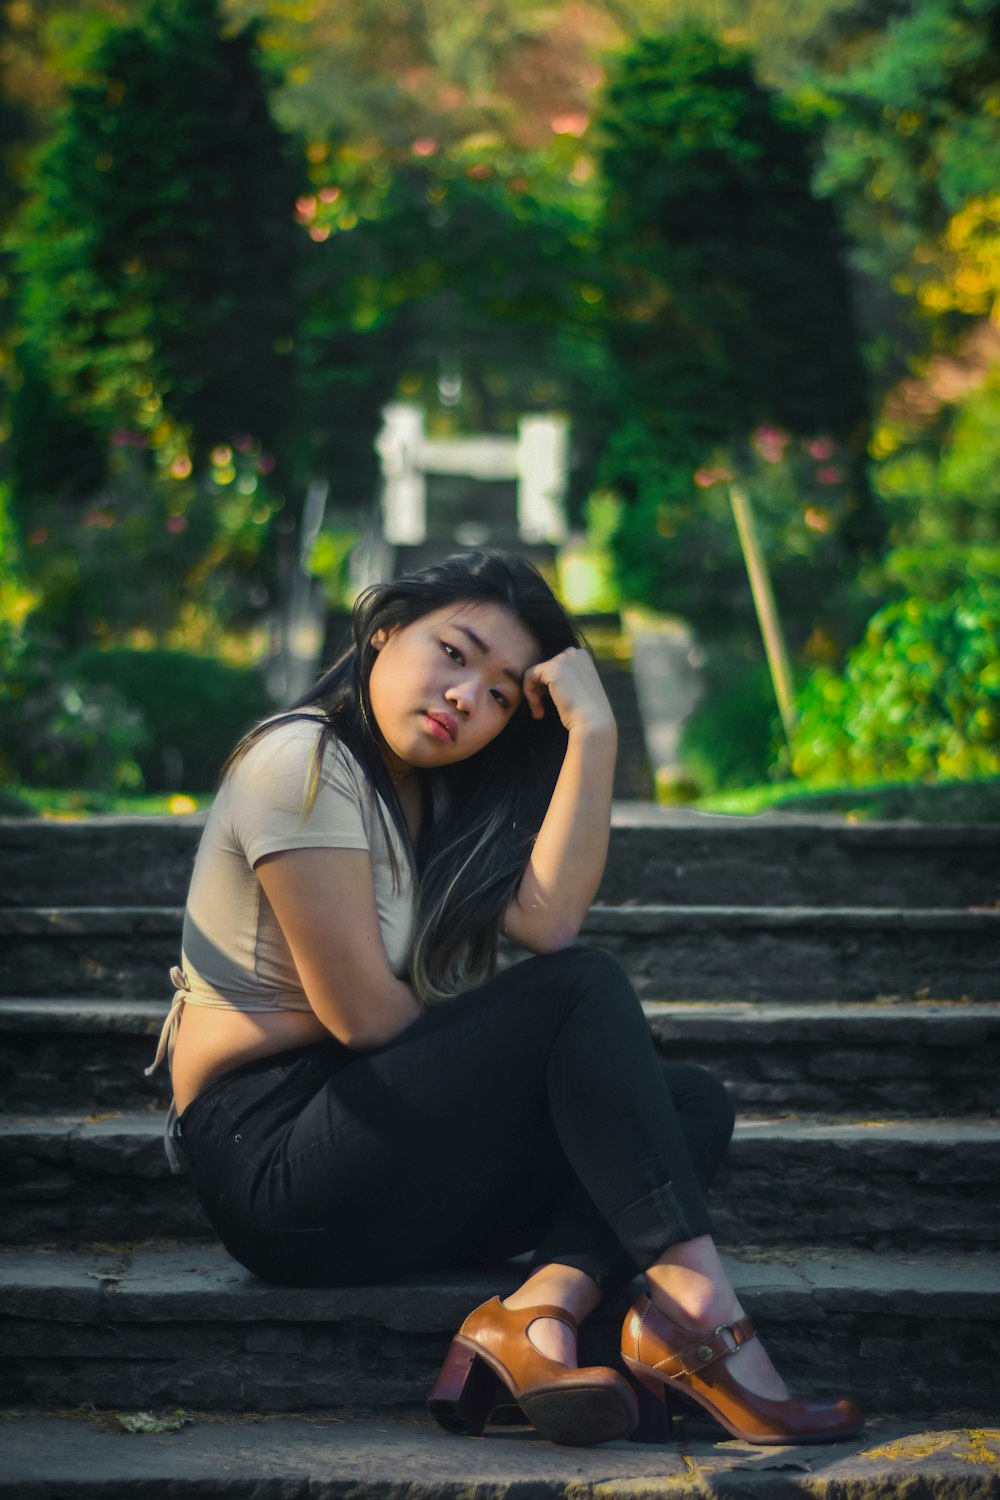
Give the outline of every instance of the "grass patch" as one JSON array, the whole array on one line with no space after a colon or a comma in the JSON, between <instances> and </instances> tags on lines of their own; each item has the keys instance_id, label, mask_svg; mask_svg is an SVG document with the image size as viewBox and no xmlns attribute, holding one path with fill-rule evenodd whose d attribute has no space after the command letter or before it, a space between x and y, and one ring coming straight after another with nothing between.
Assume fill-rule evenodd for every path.
<instances>
[{"instance_id":1,"label":"grass patch","mask_svg":"<svg viewBox=\"0 0 1000 1500\"><path fill-rule=\"evenodd\" d=\"M16 787L0 789L0 816L40 816L59 819L72 819L98 815L182 815L207 807L213 798L209 793L168 793L144 795L121 795L97 790Z\"/></svg>"},{"instance_id":2,"label":"grass patch","mask_svg":"<svg viewBox=\"0 0 1000 1500\"><path fill-rule=\"evenodd\" d=\"M720 792L701 798L692 805L698 810L744 815L778 811L801 814L822 813L838 814L853 821L888 820L912 820L929 823L1000 823L1000 778L987 778L975 781L922 784L885 783L868 787L815 789L800 783L779 783Z\"/></svg>"}]
</instances>

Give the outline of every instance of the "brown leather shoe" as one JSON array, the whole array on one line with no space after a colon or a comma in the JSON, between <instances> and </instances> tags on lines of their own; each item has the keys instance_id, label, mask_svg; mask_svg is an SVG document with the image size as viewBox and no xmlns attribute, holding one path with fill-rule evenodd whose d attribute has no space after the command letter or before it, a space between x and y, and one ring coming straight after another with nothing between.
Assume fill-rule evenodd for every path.
<instances>
[{"instance_id":1,"label":"brown leather shoe","mask_svg":"<svg viewBox=\"0 0 1000 1500\"><path fill-rule=\"evenodd\" d=\"M622 1332L622 1358L638 1383L664 1403L670 1415L673 1395L694 1399L732 1435L758 1445L775 1445L832 1442L851 1436L863 1426L863 1415L853 1402L846 1399L817 1400L795 1397L779 1400L758 1395L739 1384L725 1360L756 1334L749 1317L703 1334L673 1323L643 1295L629 1311Z\"/></svg>"},{"instance_id":2,"label":"brown leather shoe","mask_svg":"<svg viewBox=\"0 0 1000 1500\"><path fill-rule=\"evenodd\" d=\"M501 1386L506 1387L541 1436L554 1443L584 1446L627 1436L637 1425L639 1405L625 1378L606 1367L571 1368L540 1353L526 1336L529 1326L540 1318L555 1318L576 1332L577 1326L571 1315L559 1307L544 1305L523 1309L507 1309L497 1296L473 1311L457 1333L427 1401L428 1412L448 1431L480 1435Z\"/></svg>"}]
</instances>

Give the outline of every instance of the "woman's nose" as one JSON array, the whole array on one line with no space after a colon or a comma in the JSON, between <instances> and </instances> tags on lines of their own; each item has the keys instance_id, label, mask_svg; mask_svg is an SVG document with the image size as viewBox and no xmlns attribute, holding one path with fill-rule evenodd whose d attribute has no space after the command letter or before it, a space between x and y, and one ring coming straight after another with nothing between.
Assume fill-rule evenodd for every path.
<instances>
[{"instance_id":1,"label":"woman's nose","mask_svg":"<svg viewBox=\"0 0 1000 1500\"><path fill-rule=\"evenodd\" d=\"M460 713L467 716L475 710L477 694L477 686L473 678L459 683L455 683L447 689L444 696L456 709Z\"/></svg>"}]
</instances>

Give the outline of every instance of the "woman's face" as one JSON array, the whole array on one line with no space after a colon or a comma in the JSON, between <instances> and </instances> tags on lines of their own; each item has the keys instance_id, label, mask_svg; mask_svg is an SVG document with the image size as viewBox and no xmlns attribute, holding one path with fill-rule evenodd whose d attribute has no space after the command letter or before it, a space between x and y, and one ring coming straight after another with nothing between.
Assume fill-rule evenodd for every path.
<instances>
[{"instance_id":1,"label":"woman's face","mask_svg":"<svg viewBox=\"0 0 1000 1500\"><path fill-rule=\"evenodd\" d=\"M370 705L392 758L386 757L391 771L447 765L474 755L503 730L522 699L521 680L526 669L540 659L540 645L532 633L504 606L489 603L467 602L443 607L389 633L379 629L371 639L377 652L369 682Z\"/></svg>"}]
</instances>

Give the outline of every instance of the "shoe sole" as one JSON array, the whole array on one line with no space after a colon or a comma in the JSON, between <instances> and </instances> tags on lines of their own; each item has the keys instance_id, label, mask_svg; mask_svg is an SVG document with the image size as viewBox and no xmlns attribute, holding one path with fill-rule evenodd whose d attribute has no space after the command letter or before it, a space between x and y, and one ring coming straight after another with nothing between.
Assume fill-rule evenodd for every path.
<instances>
[{"instance_id":1,"label":"shoe sole","mask_svg":"<svg viewBox=\"0 0 1000 1500\"><path fill-rule=\"evenodd\" d=\"M637 1426L638 1413L617 1391L582 1385L574 1388L561 1384L559 1388L546 1391L535 1391L522 1395L520 1405L526 1416L541 1437L556 1444L567 1446L588 1446L627 1437Z\"/></svg>"}]
</instances>

